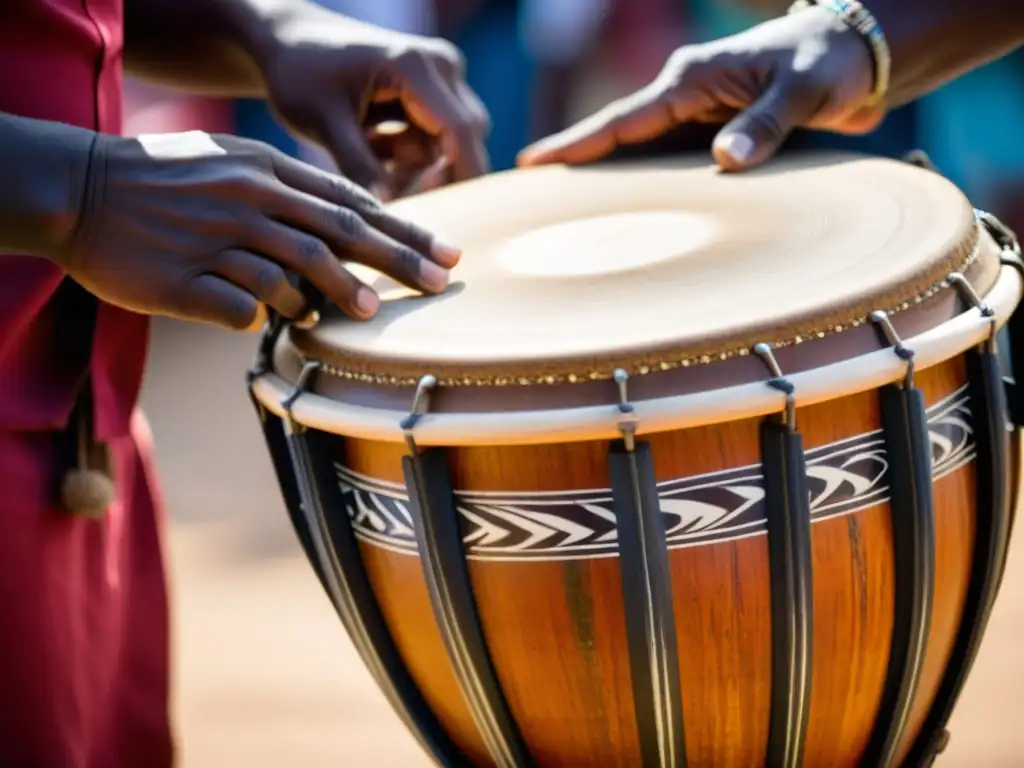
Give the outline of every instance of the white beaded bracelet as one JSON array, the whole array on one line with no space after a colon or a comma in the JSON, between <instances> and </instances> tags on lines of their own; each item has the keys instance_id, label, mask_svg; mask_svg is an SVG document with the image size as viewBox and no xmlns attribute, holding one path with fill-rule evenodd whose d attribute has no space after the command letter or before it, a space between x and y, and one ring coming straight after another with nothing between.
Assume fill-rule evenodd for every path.
<instances>
[{"instance_id":1,"label":"white beaded bracelet","mask_svg":"<svg viewBox=\"0 0 1024 768\"><path fill-rule=\"evenodd\" d=\"M849 27L862 36L869 45L873 53L875 79L873 90L868 102L868 106L878 105L884 100L889 88L891 65L891 52L886 38L874 15L858 0L796 0L790 8L788 13L793 13L816 5L832 11Z\"/></svg>"}]
</instances>

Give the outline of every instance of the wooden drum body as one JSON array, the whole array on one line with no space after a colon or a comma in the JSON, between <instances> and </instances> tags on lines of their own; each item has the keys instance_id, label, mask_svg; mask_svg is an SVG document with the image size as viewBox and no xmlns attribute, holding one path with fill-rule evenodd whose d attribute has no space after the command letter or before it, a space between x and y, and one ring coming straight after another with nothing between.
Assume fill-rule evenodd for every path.
<instances>
[{"instance_id":1,"label":"wooden drum body","mask_svg":"<svg viewBox=\"0 0 1024 768\"><path fill-rule=\"evenodd\" d=\"M631 200L667 179L738 189L775 180L781 195L820 197L820 183L842 198L877 176L880 194L906 201L900 186L926 191L927 203L908 203L870 250L884 265L903 252L902 277L838 286L850 296L797 307L785 295L759 309L722 283L708 285L704 254L721 246L712 236L693 251L677 301L703 301L704 307L664 306L687 324L645 346L598 334L630 322L629 302L590 274L533 274L528 280L561 280L568 308L614 315L593 320L595 337L567 338L545 320L517 342L498 298L472 311L473 274L452 285L452 304L395 293L393 311L363 326L338 320L308 332L272 323L250 383L290 513L304 548L363 659L403 721L438 764L446 766L914 766L930 764L979 646L1003 571L1018 483L1017 457L996 338L1021 298L1020 262L1011 239L939 177L888 160L812 155L747 181L689 163L615 167L585 180L595 199L610 184L632 183ZM503 195L534 178L537 190L588 170L542 170L496 176L401 203L426 224L463 232L442 214L469 196ZM786 247L777 247L768 277L735 271L738 284L801 279ZM520 210L490 223L502 243L535 227ZM811 206L808 225L828 234L846 200L837 208ZM922 249L908 255L898 241L923 210ZM608 279L637 283L679 255ZM508 254L467 246L466 270L476 255L491 268ZM819 278L856 282L838 258ZM571 298L597 280L597 309ZM531 292L515 285L506 289L529 310ZM461 337L438 311L471 326ZM719 314L703 328L685 312ZM419 336L424 350L404 353L402 344ZM574 221L589 204L583 200L567 204ZM543 201L520 198L519 206L544 208ZM480 341L493 320L493 346Z\"/></svg>"}]
</instances>

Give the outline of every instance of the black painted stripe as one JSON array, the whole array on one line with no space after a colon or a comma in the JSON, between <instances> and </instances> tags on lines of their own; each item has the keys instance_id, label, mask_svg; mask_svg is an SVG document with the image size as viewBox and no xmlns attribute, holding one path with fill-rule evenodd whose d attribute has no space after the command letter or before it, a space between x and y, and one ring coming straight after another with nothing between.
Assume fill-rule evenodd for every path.
<instances>
[{"instance_id":1,"label":"black painted stripe","mask_svg":"<svg viewBox=\"0 0 1024 768\"><path fill-rule=\"evenodd\" d=\"M761 446L767 518L772 622L772 680L771 709L766 764L772 768L793 768L802 765L810 704L813 617L812 569L810 539L810 514L805 461L800 434L775 421L765 421L761 428Z\"/></svg>"},{"instance_id":2,"label":"black painted stripe","mask_svg":"<svg viewBox=\"0 0 1024 768\"><path fill-rule=\"evenodd\" d=\"M1013 424L1018 428L1024 427L1024 304L1020 304L1012 313L1001 335L1009 341L1007 349L1006 360L1010 375L1006 380L1008 412ZM1001 265L1016 270L1024 281L1024 262L1015 254L1005 250L1001 257Z\"/></svg>"},{"instance_id":3,"label":"black painted stripe","mask_svg":"<svg viewBox=\"0 0 1024 768\"><path fill-rule=\"evenodd\" d=\"M420 556L435 616L459 685L479 731L496 765L505 768L532 766L533 762L509 709L489 655L474 597L445 455L443 449L428 449L416 455L403 457L403 468Z\"/></svg>"},{"instance_id":4,"label":"black painted stripe","mask_svg":"<svg viewBox=\"0 0 1024 768\"><path fill-rule=\"evenodd\" d=\"M282 496L286 512L305 555L325 591L328 590L326 579L314 547L310 531L303 508L298 481L292 462L286 437L283 419L279 418L262 407L257 400L253 399L257 412L265 442Z\"/></svg>"},{"instance_id":5,"label":"black painted stripe","mask_svg":"<svg viewBox=\"0 0 1024 768\"><path fill-rule=\"evenodd\" d=\"M918 388L906 390L891 384L880 391L880 403L888 463L887 477L891 490L890 505L893 535L895 580L894 621L887 674L875 727L861 763L869 768L887 768L895 763L897 750L905 733L921 674L927 643L934 597L935 533L933 491L931 475L931 452L923 394Z\"/></svg>"},{"instance_id":6,"label":"black painted stripe","mask_svg":"<svg viewBox=\"0 0 1024 768\"><path fill-rule=\"evenodd\" d=\"M634 708L644 768L681 768L687 764L676 629L664 518L661 513L649 443L638 443L632 452L619 441L613 443L609 454L611 487L616 522Z\"/></svg>"},{"instance_id":7,"label":"black painted stripe","mask_svg":"<svg viewBox=\"0 0 1024 768\"><path fill-rule=\"evenodd\" d=\"M468 768L471 764L441 726L407 670L377 604L364 568L354 532L343 508L340 489L335 480L329 442L338 438L312 430L292 430L285 427L280 419L259 408L264 433L288 512L304 550L362 660L396 713L427 753L443 768Z\"/></svg>"},{"instance_id":8,"label":"black painted stripe","mask_svg":"<svg viewBox=\"0 0 1024 768\"><path fill-rule=\"evenodd\" d=\"M906 761L906 765L921 765L931 759L937 743L943 733L976 657L989 619L1006 557L1009 522L1008 412L999 359L993 350L986 346L967 353L968 370L973 406L973 424L977 446L976 471L977 521L972 570L958 635L935 700Z\"/></svg>"}]
</instances>

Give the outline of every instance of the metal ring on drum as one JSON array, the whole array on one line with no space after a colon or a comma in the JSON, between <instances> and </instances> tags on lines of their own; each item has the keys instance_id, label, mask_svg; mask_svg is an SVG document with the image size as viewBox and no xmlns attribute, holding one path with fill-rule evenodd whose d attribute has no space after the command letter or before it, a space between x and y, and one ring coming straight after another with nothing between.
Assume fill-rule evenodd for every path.
<instances>
[{"instance_id":1,"label":"metal ring on drum","mask_svg":"<svg viewBox=\"0 0 1024 768\"><path fill-rule=\"evenodd\" d=\"M781 160L752 175L725 175L695 159L514 171L446 188L395 204L395 209L467 246L448 294L422 299L374 277L385 298L380 318L357 324L326 312L318 328L271 325L249 383L295 530L365 662L402 721L441 766L916 766L929 764L949 738L945 728L976 658L1005 566L1019 469L1010 460L1011 409L994 334L1020 315L1024 270L1006 260L1019 248L946 179L908 164L857 155L808 154Z\"/></svg>"}]
</instances>

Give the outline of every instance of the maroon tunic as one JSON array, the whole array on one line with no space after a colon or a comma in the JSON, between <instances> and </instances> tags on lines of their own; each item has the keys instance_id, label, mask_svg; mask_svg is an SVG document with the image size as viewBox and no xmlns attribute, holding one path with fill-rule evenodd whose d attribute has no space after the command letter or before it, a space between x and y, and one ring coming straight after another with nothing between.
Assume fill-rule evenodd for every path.
<instances>
[{"instance_id":1,"label":"maroon tunic","mask_svg":"<svg viewBox=\"0 0 1024 768\"><path fill-rule=\"evenodd\" d=\"M161 556L159 495L154 487L147 430L135 407L146 355L148 319L97 301L66 280L60 270L42 259L0 254L0 618L0 765L27 768L160 768L172 762L168 719L167 608ZM0 111L116 133L121 130L123 0L1 0L0 5ZM101 521L70 517L56 505L61 465L57 460L57 433L66 426L78 389L87 374L92 387L97 438L111 444L119 496Z\"/></svg>"}]
</instances>

